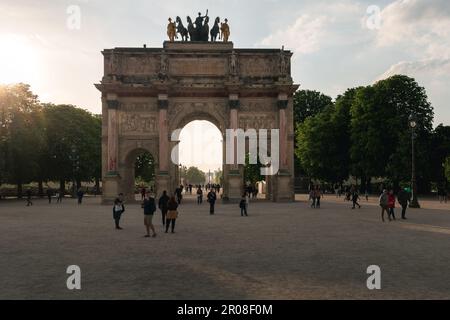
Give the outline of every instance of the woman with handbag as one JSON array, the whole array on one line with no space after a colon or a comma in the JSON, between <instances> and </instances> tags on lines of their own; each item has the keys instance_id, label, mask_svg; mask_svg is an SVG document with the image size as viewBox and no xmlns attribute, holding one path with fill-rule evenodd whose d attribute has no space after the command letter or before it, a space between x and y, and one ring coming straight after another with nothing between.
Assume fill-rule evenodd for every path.
<instances>
[{"instance_id":1,"label":"woman with handbag","mask_svg":"<svg viewBox=\"0 0 450 320\"><path fill-rule=\"evenodd\" d=\"M175 228L176 220L178 217L178 213L177 208L178 210L178 204L176 198L172 196L168 203L168 211L166 219L166 233L168 233L169 228L170 224L171 226L172 233L175 233Z\"/></svg>"}]
</instances>

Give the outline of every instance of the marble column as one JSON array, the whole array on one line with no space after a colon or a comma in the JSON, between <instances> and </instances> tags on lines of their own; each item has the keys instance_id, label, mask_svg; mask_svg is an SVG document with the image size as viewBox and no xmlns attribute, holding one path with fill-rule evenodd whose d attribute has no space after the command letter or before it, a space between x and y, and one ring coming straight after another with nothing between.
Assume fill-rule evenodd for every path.
<instances>
[{"instance_id":1,"label":"marble column","mask_svg":"<svg viewBox=\"0 0 450 320\"><path fill-rule=\"evenodd\" d=\"M234 202L239 201L242 195L243 189L243 167L237 164L237 137L234 140L234 159L233 164L226 164L225 167L227 168L226 177L227 180L226 185L225 196L225 200ZM239 128L238 118L239 114L238 110L240 105L239 96L236 94L230 94L229 98L230 116L230 129L235 130Z\"/></svg>"},{"instance_id":2,"label":"marble column","mask_svg":"<svg viewBox=\"0 0 450 320\"><path fill-rule=\"evenodd\" d=\"M279 135L280 165L280 170L286 170L288 166L288 157L287 152L288 134L287 119L286 110L288 106L288 102L287 95L280 95L278 100L279 118L279 131L280 129Z\"/></svg>"},{"instance_id":3,"label":"marble column","mask_svg":"<svg viewBox=\"0 0 450 320\"><path fill-rule=\"evenodd\" d=\"M106 158L106 162L105 167L106 171L103 176L103 190L102 203L107 204L111 203L117 196L121 192L120 187L119 162L119 141L118 114L119 102L117 99L117 95L113 94L108 94L106 97L106 116L107 129Z\"/></svg>"},{"instance_id":4,"label":"marble column","mask_svg":"<svg viewBox=\"0 0 450 320\"><path fill-rule=\"evenodd\" d=\"M284 201L293 201L294 196L293 189L293 181L292 172L290 172L288 157L288 133L289 127L287 121L287 113L289 104L289 100L287 94L280 94L278 98L279 133L280 166L279 171L273 182L273 201L279 202Z\"/></svg>"},{"instance_id":5,"label":"marble column","mask_svg":"<svg viewBox=\"0 0 450 320\"><path fill-rule=\"evenodd\" d=\"M168 121L167 116L169 104L168 96L165 94L159 94L158 97L159 121L158 120L159 136L159 167L156 184L157 188L157 193L158 197L163 191L173 192L170 187L169 160L170 149L169 134Z\"/></svg>"},{"instance_id":6,"label":"marble column","mask_svg":"<svg viewBox=\"0 0 450 320\"><path fill-rule=\"evenodd\" d=\"M118 100L114 99L107 99L108 113L108 157L107 170L109 176L113 176L118 175L118 146L119 142L118 127L118 108L119 104Z\"/></svg>"}]
</instances>

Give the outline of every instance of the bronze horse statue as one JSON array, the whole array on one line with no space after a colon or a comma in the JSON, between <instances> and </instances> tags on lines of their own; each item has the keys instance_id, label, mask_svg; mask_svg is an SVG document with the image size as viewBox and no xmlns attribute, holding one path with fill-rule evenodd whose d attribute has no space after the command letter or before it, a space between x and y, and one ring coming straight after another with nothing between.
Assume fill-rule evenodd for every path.
<instances>
[{"instance_id":1,"label":"bronze horse statue","mask_svg":"<svg viewBox=\"0 0 450 320\"><path fill-rule=\"evenodd\" d=\"M220 17L217 17L215 20L215 22L213 28L212 28L210 33L211 35L211 42L216 42L218 35L220 40L220 29L219 25L220 21Z\"/></svg>"},{"instance_id":2,"label":"bronze horse statue","mask_svg":"<svg viewBox=\"0 0 450 320\"><path fill-rule=\"evenodd\" d=\"M188 23L187 31L188 29L189 36L192 42L193 41L199 41L199 37L198 39L196 28L195 28L191 18L188 15L187 19Z\"/></svg>"},{"instance_id":3,"label":"bronze horse statue","mask_svg":"<svg viewBox=\"0 0 450 320\"><path fill-rule=\"evenodd\" d=\"M176 17L177 29L177 33L179 33L181 35L182 41L187 41L189 40L189 36L188 31L184 26L182 22L180 17L178 16Z\"/></svg>"}]
</instances>

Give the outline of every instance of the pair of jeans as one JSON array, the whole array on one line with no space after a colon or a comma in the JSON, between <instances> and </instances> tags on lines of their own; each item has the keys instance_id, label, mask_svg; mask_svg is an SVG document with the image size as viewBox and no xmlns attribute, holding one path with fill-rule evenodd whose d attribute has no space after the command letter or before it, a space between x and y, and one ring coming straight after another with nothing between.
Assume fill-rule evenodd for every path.
<instances>
[{"instance_id":1,"label":"pair of jeans","mask_svg":"<svg viewBox=\"0 0 450 320\"><path fill-rule=\"evenodd\" d=\"M166 217L168 210L169 209L165 209L161 210L162 214L162 221L164 227L166 224Z\"/></svg>"},{"instance_id":2,"label":"pair of jeans","mask_svg":"<svg viewBox=\"0 0 450 320\"><path fill-rule=\"evenodd\" d=\"M166 222L166 233L168 232L170 225L172 226L171 231L174 232L176 221L176 219L167 219Z\"/></svg>"},{"instance_id":3,"label":"pair of jeans","mask_svg":"<svg viewBox=\"0 0 450 320\"><path fill-rule=\"evenodd\" d=\"M248 216L247 209L246 207L242 208L241 209L241 216Z\"/></svg>"},{"instance_id":4,"label":"pair of jeans","mask_svg":"<svg viewBox=\"0 0 450 320\"><path fill-rule=\"evenodd\" d=\"M116 228L120 228L120 221L122 213L123 212L114 212L113 215L113 220L114 218Z\"/></svg>"},{"instance_id":5,"label":"pair of jeans","mask_svg":"<svg viewBox=\"0 0 450 320\"><path fill-rule=\"evenodd\" d=\"M395 220L396 220L394 208L389 208L389 212L388 210L389 217L392 217L394 221Z\"/></svg>"},{"instance_id":6,"label":"pair of jeans","mask_svg":"<svg viewBox=\"0 0 450 320\"><path fill-rule=\"evenodd\" d=\"M403 204L405 205L402 204L402 217L404 220L406 217L407 204Z\"/></svg>"}]
</instances>

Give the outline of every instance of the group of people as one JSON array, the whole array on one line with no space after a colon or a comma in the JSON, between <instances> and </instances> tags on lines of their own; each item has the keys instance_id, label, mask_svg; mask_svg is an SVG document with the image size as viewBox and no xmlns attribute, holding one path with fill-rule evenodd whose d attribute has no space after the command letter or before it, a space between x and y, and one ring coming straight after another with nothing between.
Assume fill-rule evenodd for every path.
<instances>
[{"instance_id":1,"label":"group of people","mask_svg":"<svg viewBox=\"0 0 450 320\"><path fill-rule=\"evenodd\" d=\"M439 186L437 192L439 200L442 205L442 203L446 203L448 202L449 194L448 189L443 186L440 187Z\"/></svg>"},{"instance_id":2,"label":"group of people","mask_svg":"<svg viewBox=\"0 0 450 320\"><path fill-rule=\"evenodd\" d=\"M408 205L411 200L411 196L410 192L406 189L401 189L396 196L393 190L388 190L384 189L379 199L379 204L381 208L381 217L383 222L385 222L385 213L386 211L389 221L396 220L395 212L396 204L397 200L402 208L402 219L406 221L406 213Z\"/></svg>"},{"instance_id":3,"label":"group of people","mask_svg":"<svg viewBox=\"0 0 450 320\"><path fill-rule=\"evenodd\" d=\"M311 202L311 208L320 208L321 204L321 199L323 196L320 186L316 185L318 186L313 186L310 188L309 199Z\"/></svg>"},{"instance_id":4,"label":"group of people","mask_svg":"<svg viewBox=\"0 0 450 320\"><path fill-rule=\"evenodd\" d=\"M172 233L175 233L175 227L178 216L178 209L179 205L175 197L176 196L169 197L166 190L164 191L158 202L158 208L160 209L162 216L162 224L165 229L165 233L168 233L170 228ZM144 223L146 230L145 238L156 237L157 235L153 222L153 218L157 210L156 200L150 193L146 193L141 205L144 215ZM124 230L120 225L120 221L122 216L125 211L124 198L124 194L119 194L119 196L115 199L113 207L113 218L115 222L115 226L117 230Z\"/></svg>"},{"instance_id":5,"label":"group of people","mask_svg":"<svg viewBox=\"0 0 450 320\"><path fill-rule=\"evenodd\" d=\"M172 233L175 233L175 227L178 216L178 209L181 204L183 191L185 187L181 185L176 190L173 196L169 197L167 191L164 191L162 195L158 200L158 205L156 205L156 201L151 192L146 192L142 200L142 204L141 206L144 212L144 223L147 232L145 237L156 237L157 235L153 222L153 218L158 208L160 209L162 218L162 224L165 228L165 232L168 233L170 228ZM124 230L120 225L121 217L125 211L124 198L124 194L119 194L119 196L115 199L113 209L113 218L115 222L115 226L117 230ZM210 215L214 215L217 198L216 190L221 187L215 187L211 187L207 195L207 200L210 206ZM197 192L198 204L202 204L203 200L203 191L202 186L198 185L197 188Z\"/></svg>"}]
</instances>

